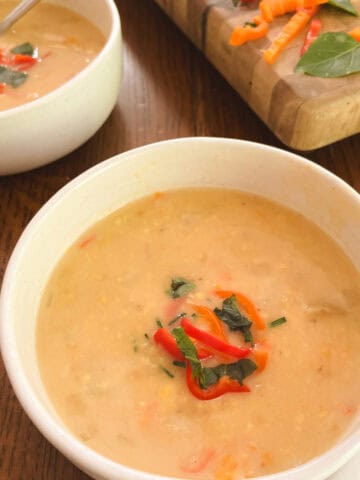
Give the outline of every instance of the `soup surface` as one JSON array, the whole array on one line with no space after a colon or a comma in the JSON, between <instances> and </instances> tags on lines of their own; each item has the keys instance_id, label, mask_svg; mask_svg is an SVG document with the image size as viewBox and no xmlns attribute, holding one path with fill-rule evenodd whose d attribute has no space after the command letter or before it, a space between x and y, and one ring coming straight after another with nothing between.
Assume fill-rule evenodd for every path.
<instances>
[{"instance_id":1,"label":"soup surface","mask_svg":"<svg viewBox=\"0 0 360 480\"><path fill-rule=\"evenodd\" d=\"M44 293L38 319L37 345L39 365L50 398L63 421L85 444L114 460L145 471L183 478L215 480L236 480L272 473L296 466L322 453L344 434L357 412L360 398L360 275L335 243L314 225L299 215L262 198L229 190L211 189L185 189L156 194L122 208L92 227L68 251L55 270ZM184 336L201 359L191 358L184 347ZM234 301L241 315L231 315ZM230 321L246 322L238 330ZM244 391L227 392L235 386Z\"/></svg>"},{"instance_id":2,"label":"soup surface","mask_svg":"<svg viewBox=\"0 0 360 480\"><path fill-rule=\"evenodd\" d=\"M5 32L0 35L0 110L5 110L36 99L50 92L66 82L79 72L93 60L105 43L105 38L97 28L87 20L74 12L60 6L41 2ZM0 1L0 18L4 18L14 7L19 2Z\"/></svg>"}]
</instances>

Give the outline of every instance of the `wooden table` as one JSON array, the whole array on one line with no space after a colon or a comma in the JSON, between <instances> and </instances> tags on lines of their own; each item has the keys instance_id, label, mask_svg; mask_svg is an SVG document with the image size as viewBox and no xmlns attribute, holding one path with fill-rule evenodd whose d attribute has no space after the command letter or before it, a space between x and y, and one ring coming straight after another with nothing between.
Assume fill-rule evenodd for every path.
<instances>
[{"instance_id":1,"label":"wooden table","mask_svg":"<svg viewBox=\"0 0 360 480\"><path fill-rule=\"evenodd\" d=\"M219 74L151 0L116 0L122 19L124 39L124 73L122 86L117 105L110 117L96 135L77 151L54 163L34 171L14 176L0 178L0 281L15 244L24 227L43 204L60 188L84 170L113 155L144 144L175 137L194 136L214 136L238 138L283 147L274 135L256 116ZM90 478L78 470L51 446L34 427L24 413L15 397L0 359L0 480L84 480ZM360 134L332 145L303 155L338 175L360 192Z\"/></svg>"}]
</instances>

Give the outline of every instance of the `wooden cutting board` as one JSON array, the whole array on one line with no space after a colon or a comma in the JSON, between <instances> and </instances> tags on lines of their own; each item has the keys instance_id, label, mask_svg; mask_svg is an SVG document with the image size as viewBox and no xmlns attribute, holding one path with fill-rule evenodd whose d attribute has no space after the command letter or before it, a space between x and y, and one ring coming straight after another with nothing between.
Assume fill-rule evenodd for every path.
<instances>
[{"instance_id":1,"label":"wooden cutting board","mask_svg":"<svg viewBox=\"0 0 360 480\"><path fill-rule=\"evenodd\" d=\"M272 23L267 37L238 47L231 47L228 42L232 30L235 26L251 20L259 10L250 4L239 8L233 6L232 0L154 0L160 6L206 56L256 113L283 143L297 150L312 150L360 132L360 73L341 78L325 79L294 73L294 68L299 58L299 52L304 39L304 33L300 34L286 49L272 66L265 63L262 57L262 53L288 20L290 15L278 18ZM323 6L317 16L322 22L324 31L347 31L360 25L360 17L355 17L328 6ZM360 0L352 0L355 7L360 11Z\"/></svg>"}]
</instances>

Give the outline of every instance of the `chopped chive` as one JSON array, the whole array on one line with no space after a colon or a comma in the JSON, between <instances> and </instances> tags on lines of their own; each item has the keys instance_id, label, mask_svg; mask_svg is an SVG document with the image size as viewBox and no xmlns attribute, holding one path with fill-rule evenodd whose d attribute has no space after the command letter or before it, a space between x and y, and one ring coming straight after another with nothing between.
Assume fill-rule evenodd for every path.
<instances>
[{"instance_id":1,"label":"chopped chive","mask_svg":"<svg viewBox=\"0 0 360 480\"><path fill-rule=\"evenodd\" d=\"M281 317L269 323L269 328L278 327L276 326L282 325L282 324L287 322L287 319L285 317Z\"/></svg>"},{"instance_id":2,"label":"chopped chive","mask_svg":"<svg viewBox=\"0 0 360 480\"><path fill-rule=\"evenodd\" d=\"M191 317L195 319L196 318L198 317L198 314L194 312L194 313L191 314Z\"/></svg>"},{"instance_id":3,"label":"chopped chive","mask_svg":"<svg viewBox=\"0 0 360 480\"><path fill-rule=\"evenodd\" d=\"M133 339L133 351L136 352L138 351L138 347L136 339Z\"/></svg>"},{"instance_id":4,"label":"chopped chive","mask_svg":"<svg viewBox=\"0 0 360 480\"><path fill-rule=\"evenodd\" d=\"M149 340L149 336L148 333L144 333L144 337L148 340Z\"/></svg>"},{"instance_id":5,"label":"chopped chive","mask_svg":"<svg viewBox=\"0 0 360 480\"><path fill-rule=\"evenodd\" d=\"M168 324L169 326L172 325L185 316L186 316L186 313L182 312L177 315L170 321L169 322Z\"/></svg>"},{"instance_id":6,"label":"chopped chive","mask_svg":"<svg viewBox=\"0 0 360 480\"><path fill-rule=\"evenodd\" d=\"M171 378L174 378L174 374L172 373L166 368L161 365L159 365L159 368L167 375Z\"/></svg>"},{"instance_id":7,"label":"chopped chive","mask_svg":"<svg viewBox=\"0 0 360 480\"><path fill-rule=\"evenodd\" d=\"M156 324L157 324L159 328L163 328L163 325L160 319L158 318L156 318Z\"/></svg>"},{"instance_id":8,"label":"chopped chive","mask_svg":"<svg viewBox=\"0 0 360 480\"><path fill-rule=\"evenodd\" d=\"M174 366L180 367L182 368L186 368L186 363L181 361L175 360L172 362Z\"/></svg>"}]
</instances>

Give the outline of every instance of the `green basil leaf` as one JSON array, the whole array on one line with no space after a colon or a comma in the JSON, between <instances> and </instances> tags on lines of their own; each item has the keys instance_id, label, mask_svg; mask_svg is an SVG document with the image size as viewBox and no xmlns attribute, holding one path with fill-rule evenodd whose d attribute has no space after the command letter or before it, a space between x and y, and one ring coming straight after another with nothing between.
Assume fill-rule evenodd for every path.
<instances>
[{"instance_id":1,"label":"green basil leaf","mask_svg":"<svg viewBox=\"0 0 360 480\"><path fill-rule=\"evenodd\" d=\"M199 381L199 385L203 388L204 382L204 377L203 368L199 359L197 353L196 347L187 335L182 327L178 327L172 330L172 334L176 341L177 345L183 354L185 358L189 361L192 371L193 377Z\"/></svg>"},{"instance_id":2,"label":"green basil leaf","mask_svg":"<svg viewBox=\"0 0 360 480\"><path fill-rule=\"evenodd\" d=\"M355 16L359 16L359 13L351 2L350 0L328 0L328 4L334 7L342 10L346 12Z\"/></svg>"},{"instance_id":3,"label":"green basil leaf","mask_svg":"<svg viewBox=\"0 0 360 480\"><path fill-rule=\"evenodd\" d=\"M6 84L16 88L23 84L26 80L28 76L28 74L27 73L14 70L12 70L3 66L0 66L0 83Z\"/></svg>"},{"instance_id":4,"label":"green basil leaf","mask_svg":"<svg viewBox=\"0 0 360 480\"><path fill-rule=\"evenodd\" d=\"M234 380L238 381L239 384L242 385L245 378L253 373L257 368L257 366L252 360L244 358L230 364L221 364L215 367L209 368L204 368L204 388L208 388L210 386L215 384L219 381L222 376L227 376Z\"/></svg>"},{"instance_id":5,"label":"green basil leaf","mask_svg":"<svg viewBox=\"0 0 360 480\"><path fill-rule=\"evenodd\" d=\"M222 309L215 308L214 312L218 317L222 321L228 326L230 330L236 331L240 331L243 335L245 342L249 342L253 345L253 340L252 336L251 331L252 322L240 312L239 306L235 294L223 300Z\"/></svg>"},{"instance_id":6,"label":"green basil leaf","mask_svg":"<svg viewBox=\"0 0 360 480\"><path fill-rule=\"evenodd\" d=\"M252 322L240 312L237 300L235 294L223 300L222 309L215 308L214 311L217 316L225 323L226 323L231 330L238 330L242 328L251 326Z\"/></svg>"},{"instance_id":7,"label":"green basil leaf","mask_svg":"<svg viewBox=\"0 0 360 480\"><path fill-rule=\"evenodd\" d=\"M15 54L19 54L33 56L35 51L35 49L31 43L27 42L20 45L18 45L12 49L11 48L11 53Z\"/></svg>"},{"instance_id":8,"label":"green basil leaf","mask_svg":"<svg viewBox=\"0 0 360 480\"><path fill-rule=\"evenodd\" d=\"M355 73L360 71L360 42L355 41L349 34L342 32L328 32L319 36L302 57L296 66L295 71L299 73L305 73L314 76L326 78L332 78L339 77Z\"/></svg>"},{"instance_id":9,"label":"green basil leaf","mask_svg":"<svg viewBox=\"0 0 360 480\"><path fill-rule=\"evenodd\" d=\"M195 288L195 284L190 281L185 279L181 277L173 277L171 281L171 285L169 291L168 289L168 294L173 298L179 298L185 296L191 291Z\"/></svg>"}]
</instances>

